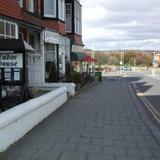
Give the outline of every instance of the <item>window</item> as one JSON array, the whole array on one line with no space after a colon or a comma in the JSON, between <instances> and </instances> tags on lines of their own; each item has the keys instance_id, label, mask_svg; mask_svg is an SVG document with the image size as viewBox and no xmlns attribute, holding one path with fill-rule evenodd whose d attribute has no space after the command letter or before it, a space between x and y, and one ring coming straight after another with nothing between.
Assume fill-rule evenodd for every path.
<instances>
[{"instance_id":1,"label":"window","mask_svg":"<svg viewBox=\"0 0 160 160\"><path fill-rule=\"evenodd\" d=\"M65 9L65 4L64 0L59 0L59 19L63 20L64 22L65 18L65 11L64 13Z\"/></svg>"},{"instance_id":2,"label":"window","mask_svg":"<svg viewBox=\"0 0 160 160\"><path fill-rule=\"evenodd\" d=\"M56 0L44 0L44 17L55 18L56 18Z\"/></svg>"},{"instance_id":3,"label":"window","mask_svg":"<svg viewBox=\"0 0 160 160\"><path fill-rule=\"evenodd\" d=\"M23 8L23 0L17 0L17 2L18 2L20 7Z\"/></svg>"},{"instance_id":4,"label":"window","mask_svg":"<svg viewBox=\"0 0 160 160\"><path fill-rule=\"evenodd\" d=\"M11 38L9 39L15 38L16 40L17 36L17 33L18 29L17 24L12 22L0 19L0 38Z\"/></svg>"},{"instance_id":5,"label":"window","mask_svg":"<svg viewBox=\"0 0 160 160\"><path fill-rule=\"evenodd\" d=\"M70 4L66 4L66 32L71 32L72 30L72 5Z\"/></svg>"},{"instance_id":6,"label":"window","mask_svg":"<svg viewBox=\"0 0 160 160\"><path fill-rule=\"evenodd\" d=\"M56 46L57 45L53 44L46 43L46 59L47 63L49 61L55 61L56 57Z\"/></svg>"},{"instance_id":7,"label":"window","mask_svg":"<svg viewBox=\"0 0 160 160\"><path fill-rule=\"evenodd\" d=\"M29 35L29 45L31 45L34 49L35 47L34 35L30 34Z\"/></svg>"},{"instance_id":8,"label":"window","mask_svg":"<svg viewBox=\"0 0 160 160\"><path fill-rule=\"evenodd\" d=\"M46 43L45 46L45 81L48 82L49 80L50 74L52 74L52 72L51 72L53 69L54 65L56 65L56 61L57 49L56 44L52 44Z\"/></svg>"},{"instance_id":9,"label":"window","mask_svg":"<svg viewBox=\"0 0 160 160\"><path fill-rule=\"evenodd\" d=\"M82 19L81 10L81 6L77 3L75 3L75 33L81 35L82 33L82 21L81 23Z\"/></svg>"},{"instance_id":10,"label":"window","mask_svg":"<svg viewBox=\"0 0 160 160\"><path fill-rule=\"evenodd\" d=\"M28 0L28 11L33 12L34 12L34 0Z\"/></svg>"}]
</instances>

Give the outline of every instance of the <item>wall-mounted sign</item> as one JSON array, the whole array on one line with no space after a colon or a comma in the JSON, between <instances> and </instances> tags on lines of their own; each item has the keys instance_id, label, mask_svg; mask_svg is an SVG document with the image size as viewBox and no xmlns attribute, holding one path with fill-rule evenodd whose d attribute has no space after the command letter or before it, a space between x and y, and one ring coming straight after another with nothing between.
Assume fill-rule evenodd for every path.
<instances>
[{"instance_id":1,"label":"wall-mounted sign","mask_svg":"<svg viewBox=\"0 0 160 160\"><path fill-rule=\"evenodd\" d=\"M23 57L22 53L16 53L18 54L13 53L15 54L11 53L1 53L0 51L0 68L23 68Z\"/></svg>"},{"instance_id":2,"label":"wall-mounted sign","mask_svg":"<svg viewBox=\"0 0 160 160\"><path fill-rule=\"evenodd\" d=\"M45 39L44 40L46 43L59 44L59 40L60 42L59 38L60 40L59 35L58 33L46 30L44 31L45 35Z\"/></svg>"},{"instance_id":3,"label":"wall-mounted sign","mask_svg":"<svg viewBox=\"0 0 160 160\"><path fill-rule=\"evenodd\" d=\"M83 53L84 51L83 46L73 45L72 46L72 52L76 52Z\"/></svg>"}]
</instances>

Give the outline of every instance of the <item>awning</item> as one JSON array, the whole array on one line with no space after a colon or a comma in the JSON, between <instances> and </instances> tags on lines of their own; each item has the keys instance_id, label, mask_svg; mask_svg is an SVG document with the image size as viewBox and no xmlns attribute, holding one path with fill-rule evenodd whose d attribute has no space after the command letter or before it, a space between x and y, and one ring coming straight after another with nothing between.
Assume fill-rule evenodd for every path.
<instances>
[{"instance_id":1,"label":"awning","mask_svg":"<svg viewBox=\"0 0 160 160\"><path fill-rule=\"evenodd\" d=\"M24 40L23 39L25 50L28 51L35 51L35 49L33 49L31 45L30 45Z\"/></svg>"},{"instance_id":2,"label":"awning","mask_svg":"<svg viewBox=\"0 0 160 160\"><path fill-rule=\"evenodd\" d=\"M82 59L80 60L83 62L97 62L96 59L93 58L89 56L87 56Z\"/></svg>"},{"instance_id":3,"label":"awning","mask_svg":"<svg viewBox=\"0 0 160 160\"><path fill-rule=\"evenodd\" d=\"M21 52L30 51L34 51L34 49L25 41L21 39L0 39L0 51L11 51L16 53Z\"/></svg>"},{"instance_id":4,"label":"awning","mask_svg":"<svg viewBox=\"0 0 160 160\"><path fill-rule=\"evenodd\" d=\"M71 52L71 61L81 61L82 59L86 57L87 56L83 53L77 52Z\"/></svg>"}]
</instances>

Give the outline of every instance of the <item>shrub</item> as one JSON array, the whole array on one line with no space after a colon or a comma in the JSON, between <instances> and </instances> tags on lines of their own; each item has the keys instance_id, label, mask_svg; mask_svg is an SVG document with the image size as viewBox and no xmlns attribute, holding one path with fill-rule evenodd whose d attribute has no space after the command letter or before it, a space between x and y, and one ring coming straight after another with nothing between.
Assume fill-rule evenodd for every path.
<instances>
[{"instance_id":1,"label":"shrub","mask_svg":"<svg viewBox=\"0 0 160 160\"><path fill-rule=\"evenodd\" d=\"M54 62L52 62L51 67L49 73L49 82L57 82L58 80L57 70L56 66Z\"/></svg>"}]
</instances>

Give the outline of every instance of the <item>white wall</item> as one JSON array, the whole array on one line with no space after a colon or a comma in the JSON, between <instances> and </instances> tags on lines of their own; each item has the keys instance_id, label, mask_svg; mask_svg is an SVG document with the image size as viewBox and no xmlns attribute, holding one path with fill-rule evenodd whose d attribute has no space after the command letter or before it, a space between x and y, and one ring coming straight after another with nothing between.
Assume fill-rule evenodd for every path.
<instances>
[{"instance_id":1,"label":"white wall","mask_svg":"<svg viewBox=\"0 0 160 160\"><path fill-rule=\"evenodd\" d=\"M73 83L46 83L42 85L36 85L36 87L43 87L41 88L46 87L51 87L49 88L56 87L66 87L67 89L68 94L72 96L76 95L75 94L75 86L77 86Z\"/></svg>"},{"instance_id":2,"label":"white wall","mask_svg":"<svg viewBox=\"0 0 160 160\"><path fill-rule=\"evenodd\" d=\"M44 35L44 32L41 32L40 37L40 41L39 43L38 34L37 36L35 32L34 34L36 35L34 35L36 40L35 39L36 44L35 45L37 49L35 52L37 53L28 53L28 78L29 84L33 85L36 84L43 84L45 81L45 77L44 70L45 72L44 56L44 43L43 39Z\"/></svg>"},{"instance_id":3,"label":"white wall","mask_svg":"<svg viewBox=\"0 0 160 160\"><path fill-rule=\"evenodd\" d=\"M15 107L0 114L0 152L4 151L5 150L12 144L18 140L23 136L35 126L57 109L63 104L67 101L67 91L66 87L62 87L60 88L55 90L44 95L26 102Z\"/></svg>"}]
</instances>

